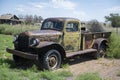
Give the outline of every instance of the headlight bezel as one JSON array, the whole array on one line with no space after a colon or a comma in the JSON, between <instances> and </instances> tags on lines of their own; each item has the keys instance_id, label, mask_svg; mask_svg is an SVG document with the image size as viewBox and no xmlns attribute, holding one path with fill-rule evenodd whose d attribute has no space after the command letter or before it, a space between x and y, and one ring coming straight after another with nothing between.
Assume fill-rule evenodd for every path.
<instances>
[{"instance_id":1,"label":"headlight bezel","mask_svg":"<svg viewBox=\"0 0 120 80\"><path fill-rule=\"evenodd\" d=\"M32 46L37 46L39 43L40 42L39 39L35 38L30 38L29 41L29 46L34 47Z\"/></svg>"},{"instance_id":2,"label":"headlight bezel","mask_svg":"<svg viewBox=\"0 0 120 80\"><path fill-rule=\"evenodd\" d=\"M14 35L13 43L15 43L17 41L18 37L18 35Z\"/></svg>"}]
</instances>

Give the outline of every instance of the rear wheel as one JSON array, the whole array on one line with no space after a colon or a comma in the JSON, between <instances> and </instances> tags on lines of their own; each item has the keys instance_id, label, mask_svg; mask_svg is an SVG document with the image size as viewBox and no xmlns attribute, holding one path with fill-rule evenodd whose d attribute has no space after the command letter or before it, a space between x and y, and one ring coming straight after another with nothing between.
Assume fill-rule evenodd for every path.
<instances>
[{"instance_id":1,"label":"rear wheel","mask_svg":"<svg viewBox=\"0 0 120 80\"><path fill-rule=\"evenodd\" d=\"M46 53L41 56L39 60L39 64L42 69L53 70L59 68L61 64L61 57L60 53L56 50L52 49L53 50L50 50Z\"/></svg>"},{"instance_id":2,"label":"rear wheel","mask_svg":"<svg viewBox=\"0 0 120 80\"><path fill-rule=\"evenodd\" d=\"M101 45L98 50L98 51L95 55L96 60L97 59L100 58L104 58L106 54L105 51L106 53L106 45L105 44L101 44Z\"/></svg>"}]
</instances>

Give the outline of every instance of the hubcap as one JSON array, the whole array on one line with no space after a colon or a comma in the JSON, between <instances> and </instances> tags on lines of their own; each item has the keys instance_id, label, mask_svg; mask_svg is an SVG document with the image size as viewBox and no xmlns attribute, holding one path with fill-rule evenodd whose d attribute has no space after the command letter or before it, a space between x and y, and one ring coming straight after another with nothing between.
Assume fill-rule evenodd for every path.
<instances>
[{"instance_id":1,"label":"hubcap","mask_svg":"<svg viewBox=\"0 0 120 80\"><path fill-rule=\"evenodd\" d=\"M55 55L51 55L49 58L48 62L49 66L49 67L54 68L56 67L57 63L57 57Z\"/></svg>"}]
</instances>

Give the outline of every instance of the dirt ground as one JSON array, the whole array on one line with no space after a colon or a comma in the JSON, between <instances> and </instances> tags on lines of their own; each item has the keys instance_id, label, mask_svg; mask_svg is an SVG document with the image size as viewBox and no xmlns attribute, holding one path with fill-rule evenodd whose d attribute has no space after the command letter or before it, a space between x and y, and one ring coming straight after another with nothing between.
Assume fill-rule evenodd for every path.
<instances>
[{"instance_id":1,"label":"dirt ground","mask_svg":"<svg viewBox=\"0 0 120 80\"><path fill-rule=\"evenodd\" d=\"M76 57L72 59L68 59L67 63L70 65L68 69L73 73L73 77L66 79L69 80L75 80L76 76L80 74L87 73L95 73L95 72L100 74L101 78L107 80L120 80L120 76L116 75L118 74L118 71L120 71L120 59L116 60L118 59L113 59L101 58L97 60L87 57Z\"/></svg>"}]
</instances>

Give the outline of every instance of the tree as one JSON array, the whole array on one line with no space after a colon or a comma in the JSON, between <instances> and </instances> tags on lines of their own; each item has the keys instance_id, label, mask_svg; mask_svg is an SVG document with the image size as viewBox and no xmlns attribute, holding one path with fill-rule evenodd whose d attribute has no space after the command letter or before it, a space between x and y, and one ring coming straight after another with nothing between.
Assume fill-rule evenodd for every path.
<instances>
[{"instance_id":1,"label":"tree","mask_svg":"<svg viewBox=\"0 0 120 80\"><path fill-rule=\"evenodd\" d=\"M94 32L104 32L105 31L101 25L98 21L94 19L95 20L88 21L86 25L86 28L89 30L87 31Z\"/></svg>"},{"instance_id":2,"label":"tree","mask_svg":"<svg viewBox=\"0 0 120 80\"><path fill-rule=\"evenodd\" d=\"M33 16L31 15L26 15L25 18L25 23L28 24L33 24Z\"/></svg>"},{"instance_id":3,"label":"tree","mask_svg":"<svg viewBox=\"0 0 120 80\"><path fill-rule=\"evenodd\" d=\"M34 23L38 23L38 16L36 15L34 15Z\"/></svg>"},{"instance_id":4,"label":"tree","mask_svg":"<svg viewBox=\"0 0 120 80\"><path fill-rule=\"evenodd\" d=\"M42 23L40 22L44 19L40 16L34 15L34 23Z\"/></svg>"},{"instance_id":5,"label":"tree","mask_svg":"<svg viewBox=\"0 0 120 80\"><path fill-rule=\"evenodd\" d=\"M38 18L38 21L40 24L43 19L40 15Z\"/></svg>"},{"instance_id":6,"label":"tree","mask_svg":"<svg viewBox=\"0 0 120 80\"><path fill-rule=\"evenodd\" d=\"M120 27L120 18L119 14L115 13L111 13L109 16L105 16L106 21L110 21L111 22L113 27Z\"/></svg>"},{"instance_id":7,"label":"tree","mask_svg":"<svg viewBox=\"0 0 120 80\"><path fill-rule=\"evenodd\" d=\"M32 24L37 23L41 23L43 19L41 16L33 15L35 16L31 15L27 15L29 14L25 15L20 14L18 15L19 19L23 20L25 24Z\"/></svg>"}]
</instances>

